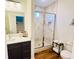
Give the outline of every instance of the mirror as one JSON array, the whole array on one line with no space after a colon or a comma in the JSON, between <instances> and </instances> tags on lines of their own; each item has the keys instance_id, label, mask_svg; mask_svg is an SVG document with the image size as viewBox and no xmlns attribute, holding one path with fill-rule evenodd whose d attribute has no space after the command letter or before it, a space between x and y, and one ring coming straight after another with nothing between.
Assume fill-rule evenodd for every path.
<instances>
[{"instance_id":1,"label":"mirror","mask_svg":"<svg viewBox=\"0 0 79 59\"><path fill-rule=\"evenodd\" d=\"M21 4L21 3L12 2L10 1L6 1L6 9L5 13L6 13L5 17L5 21L6 25L5 24L6 29L5 27L6 33L7 34L14 33L23 32L24 30L24 10Z\"/></svg>"}]
</instances>

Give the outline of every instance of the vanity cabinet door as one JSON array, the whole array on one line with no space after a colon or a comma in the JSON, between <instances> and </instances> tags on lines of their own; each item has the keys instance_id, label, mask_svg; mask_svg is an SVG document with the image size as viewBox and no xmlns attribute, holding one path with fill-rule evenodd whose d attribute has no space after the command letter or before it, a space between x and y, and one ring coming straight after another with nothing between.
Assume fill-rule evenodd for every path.
<instances>
[{"instance_id":1,"label":"vanity cabinet door","mask_svg":"<svg viewBox=\"0 0 79 59\"><path fill-rule=\"evenodd\" d=\"M15 44L11 44L7 45L8 49L8 59L31 59L31 41L26 41L28 42L24 42Z\"/></svg>"},{"instance_id":2,"label":"vanity cabinet door","mask_svg":"<svg viewBox=\"0 0 79 59\"><path fill-rule=\"evenodd\" d=\"M19 44L11 44L9 45L8 46L8 58L11 59L22 59L22 55L21 51L22 51L21 49L21 45Z\"/></svg>"},{"instance_id":3,"label":"vanity cabinet door","mask_svg":"<svg viewBox=\"0 0 79 59\"><path fill-rule=\"evenodd\" d=\"M30 41L22 43L22 47L23 59L31 59L31 42Z\"/></svg>"}]
</instances>

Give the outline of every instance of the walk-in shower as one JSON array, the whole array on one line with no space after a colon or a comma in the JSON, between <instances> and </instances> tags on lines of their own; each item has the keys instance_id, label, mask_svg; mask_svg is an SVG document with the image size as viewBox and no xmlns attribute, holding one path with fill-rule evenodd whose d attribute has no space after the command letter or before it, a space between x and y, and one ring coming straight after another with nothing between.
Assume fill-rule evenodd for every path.
<instances>
[{"instance_id":1,"label":"walk-in shower","mask_svg":"<svg viewBox=\"0 0 79 59\"><path fill-rule=\"evenodd\" d=\"M34 44L35 49L48 46L51 46L54 38L55 26L56 18L56 14L54 13L45 12L39 11L34 11L34 35L35 35L34 39L35 45Z\"/></svg>"}]
</instances>

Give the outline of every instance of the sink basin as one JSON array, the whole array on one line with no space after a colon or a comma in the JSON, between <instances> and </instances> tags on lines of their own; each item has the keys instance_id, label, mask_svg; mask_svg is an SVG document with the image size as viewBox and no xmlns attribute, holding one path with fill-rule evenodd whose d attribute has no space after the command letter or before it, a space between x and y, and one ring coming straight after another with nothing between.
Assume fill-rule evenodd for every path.
<instances>
[{"instance_id":1,"label":"sink basin","mask_svg":"<svg viewBox=\"0 0 79 59\"><path fill-rule=\"evenodd\" d=\"M32 39L28 37L21 37L17 35L7 35L6 38L6 42L7 44L11 44L21 42L30 41Z\"/></svg>"}]
</instances>

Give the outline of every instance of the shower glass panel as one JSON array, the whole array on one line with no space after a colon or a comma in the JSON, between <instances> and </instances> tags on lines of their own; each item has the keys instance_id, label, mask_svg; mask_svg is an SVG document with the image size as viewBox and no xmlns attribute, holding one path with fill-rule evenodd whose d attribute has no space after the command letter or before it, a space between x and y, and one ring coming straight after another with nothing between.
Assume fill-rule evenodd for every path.
<instances>
[{"instance_id":1,"label":"shower glass panel","mask_svg":"<svg viewBox=\"0 0 79 59\"><path fill-rule=\"evenodd\" d=\"M42 47L43 34L43 13L39 12L34 12L34 26L35 34L34 32L35 38L35 48Z\"/></svg>"},{"instance_id":2,"label":"shower glass panel","mask_svg":"<svg viewBox=\"0 0 79 59\"><path fill-rule=\"evenodd\" d=\"M54 23L56 19L55 16L56 15L51 13L47 13L45 14L45 18L44 31L44 46L47 46L52 45L53 38L54 30Z\"/></svg>"}]
</instances>

